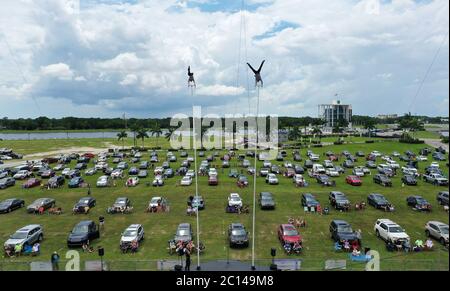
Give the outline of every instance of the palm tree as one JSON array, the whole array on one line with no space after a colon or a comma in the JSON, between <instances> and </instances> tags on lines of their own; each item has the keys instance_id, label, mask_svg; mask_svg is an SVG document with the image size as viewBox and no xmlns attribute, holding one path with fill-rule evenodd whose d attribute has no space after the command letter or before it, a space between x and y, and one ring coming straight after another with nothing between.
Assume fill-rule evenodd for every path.
<instances>
[{"instance_id":1,"label":"palm tree","mask_svg":"<svg viewBox=\"0 0 450 291\"><path fill-rule=\"evenodd\" d=\"M288 138L291 141L295 141L301 138L302 134L301 131L298 126L295 126L289 131Z\"/></svg>"},{"instance_id":2,"label":"palm tree","mask_svg":"<svg viewBox=\"0 0 450 291\"><path fill-rule=\"evenodd\" d=\"M138 125L137 124L133 124L130 129L133 134L133 143L135 148L137 145L136 140L136 136L139 129L140 129Z\"/></svg>"},{"instance_id":3,"label":"palm tree","mask_svg":"<svg viewBox=\"0 0 450 291\"><path fill-rule=\"evenodd\" d=\"M129 137L128 136L126 132L127 131L122 131L118 133L117 136L119 141L122 140L122 148L124 151L124 142L125 138Z\"/></svg>"},{"instance_id":4,"label":"palm tree","mask_svg":"<svg viewBox=\"0 0 450 291\"><path fill-rule=\"evenodd\" d=\"M165 137L167 141L170 141L175 131L175 128L173 127L169 127L167 132L165 133Z\"/></svg>"},{"instance_id":5,"label":"palm tree","mask_svg":"<svg viewBox=\"0 0 450 291\"><path fill-rule=\"evenodd\" d=\"M159 138L162 134L163 133L158 122L156 122L153 126L150 131L152 136L156 136L157 140L156 141L156 145L158 148L158 140Z\"/></svg>"},{"instance_id":6,"label":"palm tree","mask_svg":"<svg viewBox=\"0 0 450 291\"><path fill-rule=\"evenodd\" d=\"M366 119L368 120L364 120L363 123L364 129L366 129L367 130L369 134L369 139L371 136L371 131L375 129L376 128L376 124L375 120L371 119Z\"/></svg>"},{"instance_id":7,"label":"palm tree","mask_svg":"<svg viewBox=\"0 0 450 291\"><path fill-rule=\"evenodd\" d=\"M322 131L320 127L318 126L314 126L311 133L315 136L316 135L320 136L319 137L319 141L321 144L321 140L323 132Z\"/></svg>"},{"instance_id":8,"label":"palm tree","mask_svg":"<svg viewBox=\"0 0 450 291\"><path fill-rule=\"evenodd\" d=\"M141 139L142 141L142 146L144 149L144 142L145 138L149 138L147 131L147 129L143 128L142 128L138 130L137 133L136 137L137 139Z\"/></svg>"}]
</instances>

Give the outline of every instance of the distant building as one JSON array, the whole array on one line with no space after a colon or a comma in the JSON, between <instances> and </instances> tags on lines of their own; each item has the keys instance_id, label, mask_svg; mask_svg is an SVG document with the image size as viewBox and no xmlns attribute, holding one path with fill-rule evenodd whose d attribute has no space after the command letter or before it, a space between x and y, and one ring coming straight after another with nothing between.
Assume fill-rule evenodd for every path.
<instances>
[{"instance_id":1,"label":"distant building","mask_svg":"<svg viewBox=\"0 0 450 291\"><path fill-rule=\"evenodd\" d=\"M343 119L348 121L351 128L352 120L352 106L343 104L339 100L334 102L331 104L325 104L319 105L319 118L324 119L322 120L326 121L325 127L332 128L336 125L339 120Z\"/></svg>"},{"instance_id":2,"label":"distant building","mask_svg":"<svg viewBox=\"0 0 450 291\"><path fill-rule=\"evenodd\" d=\"M399 117L398 114L381 114L377 116L377 118L382 119L395 119Z\"/></svg>"}]
</instances>

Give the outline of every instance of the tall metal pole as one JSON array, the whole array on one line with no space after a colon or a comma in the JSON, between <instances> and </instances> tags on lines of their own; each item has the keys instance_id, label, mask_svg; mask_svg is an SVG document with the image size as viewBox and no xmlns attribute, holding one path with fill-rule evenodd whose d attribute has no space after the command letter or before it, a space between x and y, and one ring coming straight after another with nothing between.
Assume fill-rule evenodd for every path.
<instances>
[{"instance_id":1,"label":"tall metal pole","mask_svg":"<svg viewBox=\"0 0 450 291\"><path fill-rule=\"evenodd\" d=\"M193 140L194 154L195 186L195 191L196 193L195 195L197 202L199 193L198 188L198 182L197 161L197 152L196 131L196 125L195 123L197 112L195 107L193 107L193 135L194 139ZM200 235L199 230L200 232L199 221L199 205L197 205L196 213L196 217L197 231L196 229L197 235L197 270L201 270L200 261ZM194 94L194 88L191 88L191 96L195 95Z\"/></svg>"},{"instance_id":2,"label":"tall metal pole","mask_svg":"<svg viewBox=\"0 0 450 291\"><path fill-rule=\"evenodd\" d=\"M259 134L258 119L259 113L260 91L260 87L258 86L256 87L257 93L257 101L256 118L255 116L256 124L256 133L254 155L254 167L253 200L253 215L252 224L253 222L252 229L252 267L251 265L252 270L256 270L255 263L255 229L256 225L255 221L256 211L256 190L257 170L258 148Z\"/></svg>"}]
</instances>

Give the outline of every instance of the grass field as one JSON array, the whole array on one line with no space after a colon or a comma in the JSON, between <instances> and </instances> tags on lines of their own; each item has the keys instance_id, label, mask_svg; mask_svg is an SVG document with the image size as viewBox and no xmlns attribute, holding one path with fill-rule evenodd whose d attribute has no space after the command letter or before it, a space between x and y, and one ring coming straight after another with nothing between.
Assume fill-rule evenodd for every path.
<instances>
[{"instance_id":1,"label":"grass field","mask_svg":"<svg viewBox=\"0 0 450 291\"><path fill-rule=\"evenodd\" d=\"M273 193L277 204L276 211L266 211L256 210L256 259L270 259L270 248L277 247L277 258L285 257L276 235L277 226L282 223L286 223L289 217L304 217L308 223L308 227L300 230L304 240L304 251L298 258L303 260L302 268L307 269L323 269L325 259L349 259L347 254L334 252L328 229L332 219L343 219L352 224L353 228L362 230L363 246L379 251L381 255L381 270L401 270L408 269L421 270L442 269L449 270L448 251L436 242L434 251L418 253L390 253L386 251L384 243L374 235L373 226L377 218L390 218L405 228L413 241L419 238L425 239L424 230L425 223L430 220L438 220L448 224L449 216L436 201L436 194L444 189L420 181L417 187L402 187L399 177L394 178L394 188L384 188L372 182L372 177L365 177L362 187L353 187L345 183L345 174L337 180L337 188L323 188L310 178L306 178L310 184L308 188L296 188L290 179L279 176L280 184L276 186L265 185L264 178L257 178L257 192L268 191ZM27 224L36 223L43 225L45 232L45 239L42 244L42 253L38 260L48 260L52 252L56 250L63 254L67 251L66 242L68 233L77 222L87 219L97 220L103 214L106 218L105 230L101 232L101 239L93 242L94 247L101 245L105 248L105 259L109 261L140 261L178 258L169 256L167 249L167 241L172 238L178 223L189 222L196 228L195 217L189 217L185 214L187 196L195 194L195 186L186 187L176 186L181 177L176 177L166 180L166 185L160 188L149 187L144 184L153 180L153 174L146 179L141 179L141 184L133 189L124 187L125 180L119 182L117 187L102 189L92 188L92 194L97 200L97 206L87 215L72 215L71 210L74 204L87 193L87 189L70 189L42 190L38 188L25 190L20 187L21 181L14 187L0 191L0 200L15 197L24 199L27 205L38 198L45 197L55 198L58 205L66 212L60 216L43 215L39 216L27 214L24 209L0 216L0 241L4 241L17 229ZM199 192L206 200L206 209L200 212L200 240L207 246L201 260L226 259L228 255L232 259L251 260L251 249L231 250L226 242L226 228L232 222L243 222L250 232L252 224L251 215L225 214L226 198L232 192L239 192L247 205L252 203L252 188L238 189L235 179L228 178L228 169L219 169L219 186L208 186L206 177L199 177ZM328 193L333 190L345 192L352 202L365 201L368 194L375 192L384 194L396 207L396 212L387 214L369 207L363 212L352 211L347 213L333 211L327 216L305 213L300 205L300 195L307 192L315 194L323 206L328 205ZM417 152L424 145L407 145L394 142L382 142L371 144L351 144L313 149L319 155L329 150L340 154L344 149L354 153L359 150L368 153L373 150L388 153L412 150ZM121 234L127 226L134 223L143 224L146 234L146 238L137 254L121 254L118 246ZM0 147L11 147L18 152L29 153L64 147L64 142L40 141L15 141L13 142L0 142ZM112 205L116 198L124 196L130 198L134 206L134 213L127 215L106 215L106 208ZM421 195L434 205L432 213L418 213L407 207L405 200L407 195ZM144 212L152 196L164 196L169 200L171 207L170 213L162 214L148 214ZM101 147L103 140L79 140L75 145ZM30 261L29 257L0 259L0 263ZM97 254L81 254L82 260L96 260ZM115 262L116 269L128 269L127 262ZM94 186L99 174L85 179ZM352 263L352 269L363 269L365 265ZM177 169L182 159L179 158L177 163L171 163L172 168ZM161 164L165 158L165 151L159 154ZM448 169L443 162L441 166L448 176ZM292 155L290 150L285 160L292 160ZM216 159L214 163L219 168L220 160ZM231 164L238 169L235 158ZM364 164L365 160L361 158L357 164ZM424 162L420 164L422 170L428 162ZM301 150L304 159L307 150ZM150 158L147 152L142 160ZM247 175L251 186L253 178ZM128 139L128 145L133 141ZM191 259L196 262L194 255Z\"/></svg>"}]
</instances>

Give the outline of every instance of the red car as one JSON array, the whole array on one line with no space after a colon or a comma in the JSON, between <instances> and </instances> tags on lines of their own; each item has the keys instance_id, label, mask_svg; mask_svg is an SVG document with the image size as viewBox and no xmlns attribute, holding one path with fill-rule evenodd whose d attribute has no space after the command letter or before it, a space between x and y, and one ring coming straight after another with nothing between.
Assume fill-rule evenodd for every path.
<instances>
[{"instance_id":1,"label":"red car","mask_svg":"<svg viewBox=\"0 0 450 291\"><path fill-rule=\"evenodd\" d=\"M28 180L22 185L22 187L27 189L28 188L32 188L40 185L41 184L41 180L40 180L36 178L32 178Z\"/></svg>"},{"instance_id":2,"label":"red car","mask_svg":"<svg viewBox=\"0 0 450 291\"><path fill-rule=\"evenodd\" d=\"M278 231L278 237L280 241L283 245L287 243L292 244L296 243L300 243L301 245L302 239L300 235L294 225L290 224L283 224L279 226Z\"/></svg>"},{"instance_id":3,"label":"red car","mask_svg":"<svg viewBox=\"0 0 450 291\"><path fill-rule=\"evenodd\" d=\"M352 175L351 176L347 176L346 178L346 182L351 185L354 186L360 186L362 185L362 181L360 177Z\"/></svg>"},{"instance_id":4,"label":"red car","mask_svg":"<svg viewBox=\"0 0 450 291\"><path fill-rule=\"evenodd\" d=\"M83 156L86 158L92 159L96 156L92 153L85 153Z\"/></svg>"},{"instance_id":5,"label":"red car","mask_svg":"<svg viewBox=\"0 0 450 291\"><path fill-rule=\"evenodd\" d=\"M218 184L218 180L217 176L213 175L209 177L208 180L208 185L213 186L219 185Z\"/></svg>"}]
</instances>

